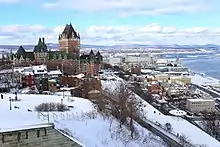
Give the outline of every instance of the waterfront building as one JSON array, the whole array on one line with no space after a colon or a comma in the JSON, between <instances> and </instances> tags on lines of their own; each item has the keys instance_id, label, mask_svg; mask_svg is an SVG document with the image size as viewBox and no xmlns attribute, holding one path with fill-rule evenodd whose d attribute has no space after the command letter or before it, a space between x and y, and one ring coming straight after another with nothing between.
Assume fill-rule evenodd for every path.
<instances>
[{"instance_id":1,"label":"waterfront building","mask_svg":"<svg viewBox=\"0 0 220 147\"><path fill-rule=\"evenodd\" d=\"M188 76L190 73L189 69L183 66L180 62L179 58L177 58L176 61L161 60L161 61L156 63L156 70L159 71L160 71L171 76Z\"/></svg>"},{"instance_id":2,"label":"waterfront building","mask_svg":"<svg viewBox=\"0 0 220 147\"><path fill-rule=\"evenodd\" d=\"M214 100L210 99L187 99L186 104L186 109L190 111L191 112L195 113L206 112L211 112L215 111L215 104Z\"/></svg>"}]
</instances>

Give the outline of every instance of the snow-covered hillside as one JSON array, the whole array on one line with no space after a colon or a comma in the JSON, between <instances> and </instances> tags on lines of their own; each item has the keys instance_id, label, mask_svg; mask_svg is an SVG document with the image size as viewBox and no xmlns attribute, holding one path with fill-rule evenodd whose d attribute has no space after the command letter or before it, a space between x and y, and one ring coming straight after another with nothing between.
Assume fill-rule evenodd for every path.
<instances>
[{"instance_id":1,"label":"snow-covered hillside","mask_svg":"<svg viewBox=\"0 0 220 147\"><path fill-rule=\"evenodd\" d=\"M129 131L124 127L122 133L118 133L118 122L112 117L107 118L98 113L91 102L87 100L80 98L66 96L63 101L63 103L69 106L73 106L75 108L70 108L70 111L62 112L49 112L49 121L55 123L55 127L62 130L66 132L72 136L80 142L86 147L125 147L125 143L127 147L162 147L166 145L160 138L154 135L147 130L141 127L137 124L134 125L139 133L139 138L134 140L130 138ZM5 99L0 99L0 119L1 117L0 126L1 130L17 128L22 128L26 125L31 125L43 123L48 123L47 113L40 114L34 111L34 108L38 105L42 103L49 102L61 102L62 96L54 95L36 95L18 94L18 98L21 99L20 101L12 102L12 110L9 109L9 97L13 98L16 96L13 94L3 94ZM15 106L19 107L19 109L14 107Z\"/></svg>"},{"instance_id":2,"label":"snow-covered hillside","mask_svg":"<svg viewBox=\"0 0 220 147\"><path fill-rule=\"evenodd\" d=\"M200 74L196 74L189 76L191 78L191 82L194 84L201 85L209 85L218 84L220 81L219 80L212 77Z\"/></svg>"},{"instance_id":3,"label":"snow-covered hillside","mask_svg":"<svg viewBox=\"0 0 220 147\"><path fill-rule=\"evenodd\" d=\"M181 118L179 118L172 116L168 116L164 115L161 113L155 108L148 103L146 101L142 100L143 105L145 105L145 107L143 107L146 119L154 122L158 122L162 125L164 125L166 123L170 123L173 129L173 133L176 134L182 134L188 138L193 144L200 144L198 145L204 144L209 146L210 147L220 147L220 142L219 142L215 139L197 127L193 125L187 121ZM103 90L107 90L110 91L118 88L117 86L122 80L111 72L107 73L106 71L101 77L108 80L102 80L102 86ZM140 97L136 95L137 99L141 99Z\"/></svg>"}]
</instances>

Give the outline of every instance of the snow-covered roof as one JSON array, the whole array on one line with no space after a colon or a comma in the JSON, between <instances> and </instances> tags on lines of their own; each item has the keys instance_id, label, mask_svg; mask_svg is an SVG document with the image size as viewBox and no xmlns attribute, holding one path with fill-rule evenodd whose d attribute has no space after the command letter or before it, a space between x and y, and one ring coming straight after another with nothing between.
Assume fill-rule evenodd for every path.
<instances>
[{"instance_id":1,"label":"snow-covered roof","mask_svg":"<svg viewBox=\"0 0 220 147\"><path fill-rule=\"evenodd\" d=\"M165 77L169 76L169 75L165 73L162 73L154 75L156 77L164 77L165 75Z\"/></svg>"},{"instance_id":2,"label":"snow-covered roof","mask_svg":"<svg viewBox=\"0 0 220 147\"><path fill-rule=\"evenodd\" d=\"M27 75L34 75L34 73L32 72L26 71L28 72L22 72L22 74Z\"/></svg>"},{"instance_id":3,"label":"snow-covered roof","mask_svg":"<svg viewBox=\"0 0 220 147\"><path fill-rule=\"evenodd\" d=\"M41 65L37 66L32 66L32 68L34 72L34 74L47 74L47 66L45 65Z\"/></svg>"},{"instance_id":4,"label":"snow-covered roof","mask_svg":"<svg viewBox=\"0 0 220 147\"><path fill-rule=\"evenodd\" d=\"M186 78L191 79L191 77L182 75L180 76L176 76L172 75L171 74L170 79L177 79Z\"/></svg>"},{"instance_id":5,"label":"snow-covered roof","mask_svg":"<svg viewBox=\"0 0 220 147\"><path fill-rule=\"evenodd\" d=\"M79 75L74 76L80 79L84 77L86 75L82 74L77 74Z\"/></svg>"},{"instance_id":6,"label":"snow-covered roof","mask_svg":"<svg viewBox=\"0 0 220 147\"><path fill-rule=\"evenodd\" d=\"M62 72L59 70L51 70L53 71L49 71L48 74L49 75L62 75Z\"/></svg>"},{"instance_id":7,"label":"snow-covered roof","mask_svg":"<svg viewBox=\"0 0 220 147\"><path fill-rule=\"evenodd\" d=\"M79 145L83 147L85 147L85 145L81 143L81 142L74 138L64 133L58 129L56 129L59 133L63 134L63 135L71 140L72 140Z\"/></svg>"},{"instance_id":8,"label":"snow-covered roof","mask_svg":"<svg viewBox=\"0 0 220 147\"><path fill-rule=\"evenodd\" d=\"M56 80L55 79L52 79L48 80L48 82L56 82Z\"/></svg>"},{"instance_id":9,"label":"snow-covered roof","mask_svg":"<svg viewBox=\"0 0 220 147\"><path fill-rule=\"evenodd\" d=\"M213 102L215 100L211 99L187 99L187 101L194 102Z\"/></svg>"},{"instance_id":10,"label":"snow-covered roof","mask_svg":"<svg viewBox=\"0 0 220 147\"><path fill-rule=\"evenodd\" d=\"M63 87L61 88L60 89L60 90L69 91L73 89L75 89L75 87Z\"/></svg>"},{"instance_id":11,"label":"snow-covered roof","mask_svg":"<svg viewBox=\"0 0 220 147\"><path fill-rule=\"evenodd\" d=\"M153 71L149 69L141 69L141 72L144 73L151 73Z\"/></svg>"},{"instance_id":12,"label":"snow-covered roof","mask_svg":"<svg viewBox=\"0 0 220 147\"><path fill-rule=\"evenodd\" d=\"M47 74L47 66L45 65L37 65L39 66L34 66L20 67L15 67L14 70L16 72L22 73L26 72L30 72L28 73L33 72L35 73L33 74Z\"/></svg>"},{"instance_id":13,"label":"snow-covered roof","mask_svg":"<svg viewBox=\"0 0 220 147\"><path fill-rule=\"evenodd\" d=\"M168 63L168 60L166 59L159 59L155 62L158 64L164 64Z\"/></svg>"},{"instance_id":14,"label":"snow-covered roof","mask_svg":"<svg viewBox=\"0 0 220 147\"><path fill-rule=\"evenodd\" d=\"M97 90L96 90L92 90L87 93L92 94L97 94L101 92Z\"/></svg>"},{"instance_id":15,"label":"snow-covered roof","mask_svg":"<svg viewBox=\"0 0 220 147\"><path fill-rule=\"evenodd\" d=\"M12 69L3 69L5 70L0 70L0 74L11 73L12 73Z\"/></svg>"},{"instance_id":16,"label":"snow-covered roof","mask_svg":"<svg viewBox=\"0 0 220 147\"><path fill-rule=\"evenodd\" d=\"M55 125L52 123L42 123L44 124L39 124L29 125L17 127L16 128L4 129L0 130L0 133L9 132L22 130L26 130L39 128L52 127Z\"/></svg>"}]
</instances>

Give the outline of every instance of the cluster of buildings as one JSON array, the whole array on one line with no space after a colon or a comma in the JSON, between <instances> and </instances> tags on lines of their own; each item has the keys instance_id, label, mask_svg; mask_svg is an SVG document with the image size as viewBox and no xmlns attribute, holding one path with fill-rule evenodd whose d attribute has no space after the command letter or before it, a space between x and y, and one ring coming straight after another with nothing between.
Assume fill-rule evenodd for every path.
<instances>
[{"instance_id":1,"label":"cluster of buildings","mask_svg":"<svg viewBox=\"0 0 220 147\"><path fill-rule=\"evenodd\" d=\"M6 83L7 87L25 88L36 89L41 92L46 91L57 91L64 87L78 86L84 83L85 79L97 79L94 81L98 82L97 76L102 67L103 58L99 51L95 52L91 50L87 53L80 53L80 47L81 49L80 40L80 35L75 30L71 24L67 24L62 32L58 37L59 45L59 49L56 51L51 50L48 46L44 38L39 38L38 42L36 46L34 46L33 51L26 50L21 45L15 53L11 52L3 56L2 62L6 64L0 67L6 69L0 72L2 79L0 79L1 83ZM7 78L4 78L4 75L8 74Z\"/></svg>"},{"instance_id":2,"label":"cluster of buildings","mask_svg":"<svg viewBox=\"0 0 220 147\"><path fill-rule=\"evenodd\" d=\"M60 69L52 70L48 70L47 66L43 64L41 65L30 66L24 67L15 67L11 69L7 70L2 70L0 73L0 77L4 77L0 80L0 82L5 83L5 86L9 89L15 88L17 89L21 89L20 93L37 93L67 91L71 91L72 95L80 97L89 98L91 98L95 96L99 96L101 93L101 82L98 77L99 76L91 76L88 74L86 75L82 73L65 76ZM4 81L3 78L8 79L7 81ZM8 75L5 78L4 75Z\"/></svg>"},{"instance_id":3,"label":"cluster of buildings","mask_svg":"<svg viewBox=\"0 0 220 147\"><path fill-rule=\"evenodd\" d=\"M80 54L80 35L75 30L72 26L71 24L67 24L64 29L62 33L58 36L59 43L59 47L58 51L52 51L48 48L44 38L39 38L37 45L34 47L33 51L26 51L21 45L19 48L16 53L10 53L5 60L9 60L15 67L20 66L38 65L43 64L47 65L48 70L49 69L56 69L58 65L59 68L63 68L63 72L69 74L82 73L86 74L97 75L101 67L101 64L103 60L103 58L99 51L95 54L91 49L90 53L84 54Z\"/></svg>"},{"instance_id":4,"label":"cluster of buildings","mask_svg":"<svg viewBox=\"0 0 220 147\"><path fill-rule=\"evenodd\" d=\"M126 60L125 62L121 60L119 63L111 65L116 65L120 67L125 73L124 78L131 83L137 83L143 91L150 95L150 97L146 98L149 102L150 101L157 106L163 107L168 112L175 108L183 109L190 113L190 114L194 113L209 112L215 112L215 102L211 96L203 95L199 95L199 97L194 97L197 95L195 91L198 90L191 85L191 79L190 72L187 68L183 66L178 57L176 60L170 61L166 59L160 59L153 56L147 55L146 58L141 59L141 56L137 56L135 61L135 56L130 57L126 56Z\"/></svg>"}]
</instances>

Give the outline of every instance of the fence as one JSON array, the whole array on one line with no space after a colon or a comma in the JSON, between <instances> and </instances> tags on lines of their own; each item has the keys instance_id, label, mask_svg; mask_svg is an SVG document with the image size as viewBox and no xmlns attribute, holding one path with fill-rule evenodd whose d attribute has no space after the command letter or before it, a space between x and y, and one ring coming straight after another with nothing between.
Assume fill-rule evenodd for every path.
<instances>
[{"instance_id":1,"label":"fence","mask_svg":"<svg viewBox=\"0 0 220 147\"><path fill-rule=\"evenodd\" d=\"M48 114L46 114L43 112L38 112L37 117L37 118L42 120L43 121L48 120L48 123L51 119L53 121L66 120L70 120L68 121L74 120L79 121L83 121L91 119L94 119L98 117L98 113L94 110L94 111L83 113L84 112L80 113L76 113L64 112L57 112L59 113L53 112L45 112Z\"/></svg>"}]
</instances>

